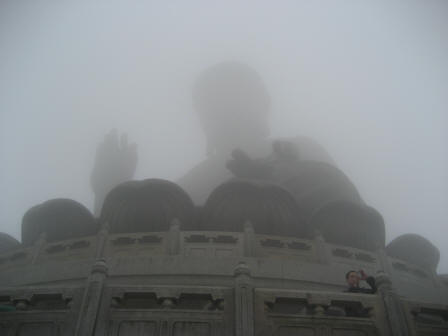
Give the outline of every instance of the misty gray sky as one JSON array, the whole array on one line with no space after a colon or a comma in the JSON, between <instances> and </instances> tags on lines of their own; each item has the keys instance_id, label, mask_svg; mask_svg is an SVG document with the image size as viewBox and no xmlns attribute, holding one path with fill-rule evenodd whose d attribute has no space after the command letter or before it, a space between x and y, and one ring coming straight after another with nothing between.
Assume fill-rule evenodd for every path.
<instances>
[{"instance_id":1,"label":"misty gray sky","mask_svg":"<svg viewBox=\"0 0 448 336\"><path fill-rule=\"evenodd\" d=\"M158 177L175 180L205 157L205 139L191 104L192 83L199 72L210 65L228 59L249 63L264 78L273 102L272 137L303 135L311 137L324 146L342 169L355 184L366 202L381 211L386 223L387 242L405 232L419 233L433 242L441 251L440 272L448 273L448 147L448 1L171 1L4 1L0 1L0 153L1 163L0 186L0 230L20 239L21 218L29 207L51 198L65 197L74 199L93 209L93 196L89 182L96 146L110 129L116 128L138 144L139 161L136 178Z\"/></svg>"}]
</instances>

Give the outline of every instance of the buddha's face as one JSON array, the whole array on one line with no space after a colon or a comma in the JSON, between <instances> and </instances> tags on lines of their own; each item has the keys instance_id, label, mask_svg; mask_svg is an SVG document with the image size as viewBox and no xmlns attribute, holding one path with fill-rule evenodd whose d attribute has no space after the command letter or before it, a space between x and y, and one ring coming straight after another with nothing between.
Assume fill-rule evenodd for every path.
<instances>
[{"instance_id":1,"label":"buddha's face","mask_svg":"<svg viewBox=\"0 0 448 336\"><path fill-rule=\"evenodd\" d=\"M217 150L231 150L239 146L267 137L269 133L268 120L270 105L268 96L264 86L257 74L247 66L236 63L222 63L206 70L199 79L196 88L194 97L196 110L199 114L203 128L206 134L209 144Z\"/></svg>"}]
</instances>

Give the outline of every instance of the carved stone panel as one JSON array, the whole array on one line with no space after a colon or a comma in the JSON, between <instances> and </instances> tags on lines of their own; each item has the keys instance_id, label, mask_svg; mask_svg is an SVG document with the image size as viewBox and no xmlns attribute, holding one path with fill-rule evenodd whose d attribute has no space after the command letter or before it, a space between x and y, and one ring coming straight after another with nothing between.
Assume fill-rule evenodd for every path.
<instances>
[{"instance_id":1,"label":"carved stone panel","mask_svg":"<svg viewBox=\"0 0 448 336\"><path fill-rule=\"evenodd\" d=\"M215 287L179 287L171 286L139 287L117 287L107 287L104 293L102 305L100 309L96 331L97 335L119 336L126 335L189 336L201 336L205 335L216 336L233 335L233 322L231 309L233 305L231 289Z\"/></svg>"},{"instance_id":2,"label":"carved stone panel","mask_svg":"<svg viewBox=\"0 0 448 336\"><path fill-rule=\"evenodd\" d=\"M172 336L206 336L213 335L211 332L211 326L209 322L201 322L181 321L174 322Z\"/></svg>"},{"instance_id":3,"label":"carved stone panel","mask_svg":"<svg viewBox=\"0 0 448 336\"><path fill-rule=\"evenodd\" d=\"M275 336L294 336L292 335L315 336L316 332L314 328L303 327L297 326L282 326L277 329Z\"/></svg>"},{"instance_id":4,"label":"carved stone panel","mask_svg":"<svg viewBox=\"0 0 448 336\"><path fill-rule=\"evenodd\" d=\"M49 336L58 335L54 332L56 331L55 325L51 322L37 322L35 323L22 323L19 327L17 331L17 336Z\"/></svg>"},{"instance_id":5,"label":"carved stone panel","mask_svg":"<svg viewBox=\"0 0 448 336\"><path fill-rule=\"evenodd\" d=\"M157 326L156 322L152 321L122 321L119 326L118 332L118 336L153 336L157 335Z\"/></svg>"}]
</instances>

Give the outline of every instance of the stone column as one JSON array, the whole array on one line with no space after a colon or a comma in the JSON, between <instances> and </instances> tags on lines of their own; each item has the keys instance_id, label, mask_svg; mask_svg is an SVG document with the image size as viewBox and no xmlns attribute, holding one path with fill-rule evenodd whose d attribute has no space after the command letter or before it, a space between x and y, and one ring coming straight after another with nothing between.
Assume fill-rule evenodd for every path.
<instances>
[{"instance_id":1,"label":"stone column","mask_svg":"<svg viewBox=\"0 0 448 336\"><path fill-rule=\"evenodd\" d=\"M103 258L105 248L107 244L107 240L109 233L109 223L105 222L101 224L100 229L97 234L97 242L95 254L95 260L102 259L102 256Z\"/></svg>"},{"instance_id":2,"label":"stone column","mask_svg":"<svg viewBox=\"0 0 448 336\"><path fill-rule=\"evenodd\" d=\"M107 244L109 230L109 226L107 222L102 224L97 236L97 246L95 254L95 261L92 266L90 275L88 277L81 304L75 331L75 336L89 336L94 335L95 326L103 291L104 283L107 277L107 265L104 258L105 248Z\"/></svg>"},{"instance_id":3,"label":"stone column","mask_svg":"<svg viewBox=\"0 0 448 336\"><path fill-rule=\"evenodd\" d=\"M385 315L389 328L389 334L393 336L407 336L411 334L406 321L406 317L402 307L402 305L398 296L395 292L392 287L392 283L388 275L383 272L379 272L376 278L376 282L378 293L381 297L383 302Z\"/></svg>"},{"instance_id":4,"label":"stone column","mask_svg":"<svg viewBox=\"0 0 448 336\"><path fill-rule=\"evenodd\" d=\"M34 264L35 264L42 250L46 243L46 239L47 237L46 233L41 233L38 239L35 243L33 247L33 254L31 263Z\"/></svg>"},{"instance_id":5,"label":"stone column","mask_svg":"<svg viewBox=\"0 0 448 336\"><path fill-rule=\"evenodd\" d=\"M76 336L93 336L98 312L100 306L104 283L107 276L107 266L105 261L99 258L93 265L84 293L76 326L75 333Z\"/></svg>"},{"instance_id":6,"label":"stone column","mask_svg":"<svg viewBox=\"0 0 448 336\"><path fill-rule=\"evenodd\" d=\"M169 256L170 255L178 255L180 252L180 228L181 224L179 220L175 218L171 221L170 225L169 234L169 239L167 247Z\"/></svg>"},{"instance_id":7,"label":"stone column","mask_svg":"<svg viewBox=\"0 0 448 336\"><path fill-rule=\"evenodd\" d=\"M392 277L393 273L392 270L392 266L390 260L387 255L385 250L384 247L378 246L376 249L376 254L378 258L378 262L380 266L382 271L386 273L388 275Z\"/></svg>"},{"instance_id":8,"label":"stone column","mask_svg":"<svg viewBox=\"0 0 448 336\"><path fill-rule=\"evenodd\" d=\"M234 271L235 281L235 336L254 336L254 297L252 280L249 267L245 263L241 262L236 267Z\"/></svg>"},{"instance_id":9,"label":"stone column","mask_svg":"<svg viewBox=\"0 0 448 336\"><path fill-rule=\"evenodd\" d=\"M244 256L249 257L254 256L255 254L255 235L253 226L251 222L249 221L248 221L244 223Z\"/></svg>"},{"instance_id":10,"label":"stone column","mask_svg":"<svg viewBox=\"0 0 448 336\"><path fill-rule=\"evenodd\" d=\"M314 238L316 249L317 257L320 263L325 264L330 264L331 262L331 253L327 244L326 243L324 238L321 233L317 230L314 233Z\"/></svg>"}]
</instances>

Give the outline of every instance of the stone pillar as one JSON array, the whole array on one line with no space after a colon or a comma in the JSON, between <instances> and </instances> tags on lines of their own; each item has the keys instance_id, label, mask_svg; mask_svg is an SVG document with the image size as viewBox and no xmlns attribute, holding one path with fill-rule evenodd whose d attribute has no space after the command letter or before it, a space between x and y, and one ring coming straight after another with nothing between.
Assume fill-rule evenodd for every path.
<instances>
[{"instance_id":1,"label":"stone pillar","mask_svg":"<svg viewBox=\"0 0 448 336\"><path fill-rule=\"evenodd\" d=\"M181 225L180 221L176 218L172 220L170 224L168 244L167 243L168 254L171 255L178 255L180 252L180 225Z\"/></svg>"},{"instance_id":2,"label":"stone pillar","mask_svg":"<svg viewBox=\"0 0 448 336\"><path fill-rule=\"evenodd\" d=\"M247 221L244 225L244 256L249 257L251 257L255 255L255 235L253 226L251 222Z\"/></svg>"},{"instance_id":3,"label":"stone pillar","mask_svg":"<svg viewBox=\"0 0 448 336\"><path fill-rule=\"evenodd\" d=\"M326 243L324 238L321 233L317 230L314 233L314 238L316 249L317 257L320 263L325 264L330 264L331 260L331 256L330 251L327 244Z\"/></svg>"},{"instance_id":4,"label":"stone pillar","mask_svg":"<svg viewBox=\"0 0 448 336\"><path fill-rule=\"evenodd\" d=\"M75 336L92 336L94 333L98 312L100 305L103 291L104 283L107 277L107 265L104 259L105 248L108 240L109 226L107 222L103 222L97 236L97 246L95 254L95 261L92 266L90 275L88 277L81 304L75 331Z\"/></svg>"},{"instance_id":5,"label":"stone pillar","mask_svg":"<svg viewBox=\"0 0 448 336\"><path fill-rule=\"evenodd\" d=\"M105 280L107 276L107 267L106 262L102 259L98 259L93 265L84 293L76 326L75 332L75 336L93 336L94 334L97 316L101 301L102 294Z\"/></svg>"},{"instance_id":6,"label":"stone pillar","mask_svg":"<svg viewBox=\"0 0 448 336\"><path fill-rule=\"evenodd\" d=\"M254 297L252 281L250 270L245 263L241 262L236 267L234 271L235 281L235 336L254 336Z\"/></svg>"},{"instance_id":7,"label":"stone pillar","mask_svg":"<svg viewBox=\"0 0 448 336\"><path fill-rule=\"evenodd\" d=\"M379 272L376 278L376 282L378 293L381 297L383 302L384 307L384 311L389 328L389 335L396 336L406 336L410 335L410 331L407 324L405 314L403 310L402 305L398 296L393 289L391 281L388 275L383 272Z\"/></svg>"},{"instance_id":8,"label":"stone pillar","mask_svg":"<svg viewBox=\"0 0 448 336\"><path fill-rule=\"evenodd\" d=\"M31 263L34 264L38 258L42 250L42 249L46 243L46 239L47 237L46 233L41 233L39 237L35 243L33 247L33 254Z\"/></svg>"},{"instance_id":9,"label":"stone pillar","mask_svg":"<svg viewBox=\"0 0 448 336\"><path fill-rule=\"evenodd\" d=\"M104 254L105 247L107 243L107 240L109 232L109 223L105 222L101 225L100 229L97 234L97 243L95 255L95 260L102 259Z\"/></svg>"},{"instance_id":10,"label":"stone pillar","mask_svg":"<svg viewBox=\"0 0 448 336\"><path fill-rule=\"evenodd\" d=\"M381 270L391 277L392 277L393 273L392 270L392 266L390 260L387 255L385 250L384 247L378 246L376 249L376 254L378 258L378 262L381 268Z\"/></svg>"}]
</instances>

